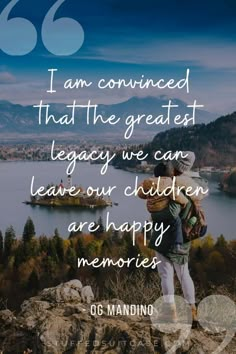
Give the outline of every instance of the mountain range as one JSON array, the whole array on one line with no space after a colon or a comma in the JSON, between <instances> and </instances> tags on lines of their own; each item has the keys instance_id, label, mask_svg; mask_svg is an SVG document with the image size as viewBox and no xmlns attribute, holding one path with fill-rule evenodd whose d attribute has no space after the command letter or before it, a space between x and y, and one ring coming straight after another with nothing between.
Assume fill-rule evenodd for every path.
<instances>
[{"instance_id":1,"label":"mountain range","mask_svg":"<svg viewBox=\"0 0 236 354\"><path fill-rule=\"evenodd\" d=\"M166 114L166 108L162 108L162 105L166 105L169 99L165 96L158 97L148 97L142 98L134 97L122 103L107 105L98 105L97 114L102 114L103 117L108 117L113 114L121 118L120 122L115 126L108 124L87 125L86 120L86 110L81 108L76 111L78 119L74 125L61 125L53 123L38 125L38 109L31 106L23 106L19 104L14 104L7 101L0 101L0 137L18 137L19 140L22 137L26 138L31 135L41 136L41 138L48 135L72 137L76 135L78 138L96 137L97 140L105 139L121 139L125 130L125 118L130 115L147 114L151 114L155 116L162 114ZM157 132L173 127L174 125L153 127L153 125L147 125L142 121L141 124L137 125L134 132L133 140L143 139L141 141L147 141L154 137ZM66 106L66 104L51 103L49 112L58 118L65 114L70 114L71 112ZM196 110L196 118L198 123L208 123L216 118L218 115L202 110ZM172 99L172 103L180 106L175 110L176 114L185 115L188 111L187 104L179 99Z\"/></svg>"}]
</instances>

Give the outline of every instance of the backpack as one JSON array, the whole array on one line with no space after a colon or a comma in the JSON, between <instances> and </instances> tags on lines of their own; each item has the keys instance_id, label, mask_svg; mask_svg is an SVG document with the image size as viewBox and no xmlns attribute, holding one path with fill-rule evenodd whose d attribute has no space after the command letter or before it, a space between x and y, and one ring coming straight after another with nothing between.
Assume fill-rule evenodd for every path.
<instances>
[{"instance_id":1,"label":"backpack","mask_svg":"<svg viewBox=\"0 0 236 354\"><path fill-rule=\"evenodd\" d=\"M201 206L197 203L192 201L190 209L188 214L185 219L186 220L182 220L182 226L184 241L186 242L194 240L202 237L206 234L207 230L207 225L204 211ZM193 227L189 227L188 220L192 217L194 216L198 219L197 220Z\"/></svg>"}]
</instances>

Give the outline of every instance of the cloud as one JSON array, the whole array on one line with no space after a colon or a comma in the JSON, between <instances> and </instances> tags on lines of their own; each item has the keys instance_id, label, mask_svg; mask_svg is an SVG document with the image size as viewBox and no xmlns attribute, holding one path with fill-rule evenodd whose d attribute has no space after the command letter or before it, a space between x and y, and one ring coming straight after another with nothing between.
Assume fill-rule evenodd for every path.
<instances>
[{"instance_id":1,"label":"cloud","mask_svg":"<svg viewBox=\"0 0 236 354\"><path fill-rule=\"evenodd\" d=\"M189 65L193 67L197 67L203 69L209 69L232 70L236 69L236 48L235 43L219 42L212 38L207 40L195 39L192 38L188 40L179 39L179 40L166 38L165 40L161 39L147 41L144 43L136 43L129 41L121 46L120 44L111 43L108 45L98 45L86 50L84 53L70 58L71 59L93 60L117 63L141 65L166 65L177 66L179 67Z\"/></svg>"},{"instance_id":2,"label":"cloud","mask_svg":"<svg viewBox=\"0 0 236 354\"><path fill-rule=\"evenodd\" d=\"M2 72L0 72L0 85L5 85L12 84L16 83L16 79L15 76L10 73L6 71Z\"/></svg>"},{"instance_id":3,"label":"cloud","mask_svg":"<svg viewBox=\"0 0 236 354\"><path fill-rule=\"evenodd\" d=\"M133 96L143 97L147 95L156 96L163 94L170 95L169 89L160 93L156 89L142 90L125 88L117 90L96 90L96 85L88 89L72 90L63 90L64 81L70 77L74 79L82 77L95 83L101 78L107 79L112 78L131 78L140 79L142 74L146 78L181 79L185 73L187 68L190 68L190 94L180 90L176 90L171 93L172 97L181 99L190 103L197 98L198 104L205 104L205 109L214 112L224 112L234 105L235 101L236 69L236 47L233 41L224 41L213 37L206 39L198 37L179 39L169 38L163 39L153 38L142 42L142 38L134 38L128 37L122 42L106 42L102 41L95 43L72 57L58 58L57 64L52 63L53 56L49 54L42 56L45 64L45 71L36 69L30 73L19 75L15 84L5 85L0 98L24 104L35 104L41 98L50 102L57 102L70 103L74 99L78 99L82 104L90 99L96 103L116 103L126 100ZM50 95L46 93L49 83L49 76L47 70L51 67L58 67L59 71L55 78L55 84L56 94ZM2 74L8 70L1 68L0 73L0 84Z\"/></svg>"}]
</instances>

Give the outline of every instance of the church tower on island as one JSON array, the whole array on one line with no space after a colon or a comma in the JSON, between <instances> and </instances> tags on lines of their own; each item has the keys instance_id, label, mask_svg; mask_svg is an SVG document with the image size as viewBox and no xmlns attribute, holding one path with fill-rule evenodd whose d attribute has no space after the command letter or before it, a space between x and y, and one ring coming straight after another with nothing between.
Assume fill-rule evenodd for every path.
<instances>
[{"instance_id":1,"label":"church tower on island","mask_svg":"<svg viewBox=\"0 0 236 354\"><path fill-rule=\"evenodd\" d=\"M72 179L71 175L68 175L67 178L67 187L68 189L71 188L72 184Z\"/></svg>"}]
</instances>

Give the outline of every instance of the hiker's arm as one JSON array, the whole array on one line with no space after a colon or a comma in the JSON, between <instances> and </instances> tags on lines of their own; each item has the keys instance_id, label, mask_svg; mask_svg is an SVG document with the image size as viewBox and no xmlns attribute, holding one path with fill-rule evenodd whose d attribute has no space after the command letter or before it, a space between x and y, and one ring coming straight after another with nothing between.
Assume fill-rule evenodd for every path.
<instances>
[{"instance_id":1,"label":"hiker's arm","mask_svg":"<svg viewBox=\"0 0 236 354\"><path fill-rule=\"evenodd\" d=\"M146 179L139 185L138 190L138 197L142 199L147 199L148 197L148 195L147 194L150 189L153 188L153 181L149 180L151 179Z\"/></svg>"},{"instance_id":2,"label":"hiker's arm","mask_svg":"<svg viewBox=\"0 0 236 354\"><path fill-rule=\"evenodd\" d=\"M173 193L170 194L170 198L174 201L179 204L184 208L188 203L189 201L187 197L181 192L178 194L177 188L175 188Z\"/></svg>"}]
</instances>

